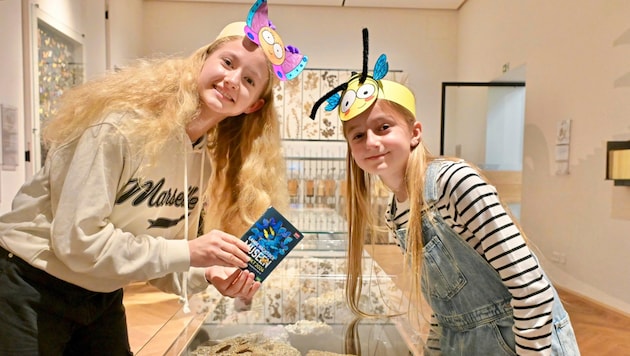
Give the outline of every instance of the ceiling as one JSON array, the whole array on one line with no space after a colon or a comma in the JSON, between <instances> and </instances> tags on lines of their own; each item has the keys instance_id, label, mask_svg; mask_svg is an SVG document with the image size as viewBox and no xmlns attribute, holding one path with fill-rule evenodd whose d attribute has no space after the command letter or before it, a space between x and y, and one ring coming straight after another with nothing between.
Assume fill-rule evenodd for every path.
<instances>
[{"instance_id":1,"label":"ceiling","mask_svg":"<svg viewBox=\"0 0 630 356\"><path fill-rule=\"evenodd\" d=\"M268 0L269 5L285 5L308 6L354 7L367 7L390 8L434 9L445 10L458 10L467 0ZM244 4L251 4L253 0L170 0L173 1L189 1L204 2L221 3Z\"/></svg>"}]
</instances>

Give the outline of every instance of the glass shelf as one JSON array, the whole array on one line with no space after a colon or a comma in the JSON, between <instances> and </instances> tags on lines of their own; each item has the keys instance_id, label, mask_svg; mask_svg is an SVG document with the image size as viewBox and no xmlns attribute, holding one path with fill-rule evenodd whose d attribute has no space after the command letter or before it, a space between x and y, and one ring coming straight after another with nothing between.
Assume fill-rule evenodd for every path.
<instances>
[{"instance_id":1,"label":"glass shelf","mask_svg":"<svg viewBox=\"0 0 630 356\"><path fill-rule=\"evenodd\" d=\"M338 239L343 237L333 235L343 235L344 239L347 232L347 224L345 220L335 209L329 208L302 208L293 206L286 215L289 221L304 234L309 234L316 235L322 239Z\"/></svg>"}]
</instances>

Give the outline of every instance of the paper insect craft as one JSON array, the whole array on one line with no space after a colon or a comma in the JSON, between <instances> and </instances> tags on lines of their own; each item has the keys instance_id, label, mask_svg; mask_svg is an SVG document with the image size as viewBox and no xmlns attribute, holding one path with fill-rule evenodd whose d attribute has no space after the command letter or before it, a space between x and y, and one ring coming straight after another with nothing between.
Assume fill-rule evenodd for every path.
<instances>
[{"instance_id":1,"label":"paper insect craft","mask_svg":"<svg viewBox=\"0 0 630 356\"><path fill-rule=\"evenodd\" d=\"M397 103L403 106L409 110L415 115L415 98L408 88L398 83L387 80L382 80L390 70L385 53L380 55L375 64L372 75L368 74L367 66L368 54L368 31L366 27L363 30L363 68L361 73L354 73L347 82L340 85L330 91L321 98L314 104L309 117L314 120L318 109L322 105L324 101L327 101L326 111L332 111L339 106L339 118L343 121L350 120L371 107L378 98L389 100Z\"/></svg>"},{"instance_id":2,"label":"paper insect craft","mask_svg":"<svg viewBox=\"0 0 630 356\"><path fill-rule=\"evenodd\" d=\"M289 45L285 47L283 42L276 29L268 17L268 9L266 0L259 0L254 3L249 12L244 31L248 38L255 43L258 44L272 64L274 72L280 80L291 80L301 73L305 67L308 60L307 56L300 54L297 48Z\"/></svg>"},{"instance_id":3,"label":"paper insect craft","mask_svg":"<svg viewBox=\"0 0 630 356\"><path fill-rule=\"evenodd\" d=\"M361 76L356 74L347 82L347 86L342 97L339 93L335 93L332 97L327 100L328 104L325 109L332 112L339 105L339 116L342 121L346 121L354 117L372 105L378 95L380 88L379 80L387 74L388 66L386 57L383 53L378 59L374 68L374 74L371 76L367 75L363 82L361 82Z\"/></svg>"}]
</instances>

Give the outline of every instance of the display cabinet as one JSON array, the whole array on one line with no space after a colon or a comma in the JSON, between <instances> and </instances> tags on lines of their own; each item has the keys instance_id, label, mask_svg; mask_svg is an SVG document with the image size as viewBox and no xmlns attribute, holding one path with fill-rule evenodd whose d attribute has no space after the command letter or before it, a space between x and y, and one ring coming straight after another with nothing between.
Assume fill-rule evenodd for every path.
<instances>
[{"instance_id":1,"label":"display cabinet","mask_svg":"<svg viewBox=\"0 0 630 356\"><path fill-rule=\"evenodd\" d=\"M309 141L295 140L283 140L284 155L287 165L287 176L291 207L298 210L306 208L326 208L335 210L339 215L345 200L345 193L344 189L345 175L346 145L342 141L323 141L313 140Z\"/></svg>"},{"instance_id":2,"label":"display cabinet","mask_svg":"<svg viewBox=\"0 0 630 356\"><path fill-rule=\"evenodd\" d=\"M297 222L319 219L327 220L333 228L305 233L304 239L278 266L266 280L250 303L222 296L211 286L205 291L190 297L190 311L186 318L175 314L168 323L182 325L164 355L228 355L245 354L249 351L266 350L266 355L410 355L419 354L416 342L421 337L415 333L405 317L358 318L348 309L345 297L346 243L341 218L333 209L315 208L304 208L290 211L290 217ZM361 308L374 314L391 315L405 310L408 306L405 296L397 287L395 277L389 275L366 253L363 257L364 281L362 291ZM143 350L139 350L138 356L144 355ZM163 329L170 329L167 324Z\"/></svg>"},{"instance_id":3,"label":"display cabinet","mask_svg":"<svg viewBox=\"0 0 630 356\"><path fill-rule=\"evenodd\" d=\"M355 317L345 304L345 246L338 244L331 234L328 239L322 239L323 234L307 234L304 241L284 259L267 279L251 303L222 296L211 287L191 301L192 311L204 317L194 333L185 329L166 354L173 355L232 355L266 351L270 355L325 355L339 354L364 355L411 355L417 353L416 338L404 317L364 319ZM406 307L405 297L395 285L393 277L386 274L367 253L363 260L365 277L361 301L363 309L381 315L393 314Z\"/></svg>"},{"instance_id":4,"label":"display cabinet","mask_svg":"<svg viewBox=\"0 0 630 356\"><path fill-rule=\"evenodd\" d=\"M347 223L343 217L346 195L344 190L345 182L346 143L337 141L297 141L285 140L284 144L291 209L283 214L304 234L304 238L280 263L264 282L252 301L247 302L222 296L212 287L190 299L192 318L186 318L186 323L165 354L190 356L205 355L347 355L406 355L419 354L416 340L420 339L405 317L357 318L347 306L345 295L346 275ZM382 316L399 314L408 307L405 297L396 286L395 277L386 274L369 255L364 254L361 309ZM385 209L388 193L382 187L374 186L376 209ZM181 322L182 318L175 316L172 322Z\"/></svg>"},{"instance_id":5,"label":"display cabinet","mask_svg":"<svg viewBox=\"0 0 630 356\"><path fill-rule=\"evenodd\" d=\"M347 224L342 217L345 213L347 196L346 191L346 165L347 145L345 141L323 140L284 140L284 153L287 164L288 191L290 196L291 212L288 217L298 229L305 233L321 233L346 236ZM376 216L384 216L390 192L380 180L376 180L372 188L373 200L372 207L375 211ZM387 233L377 232L373 242L380 243L393 243ZM366 242L372 242L373 237L368 237Z\"/></svg>"},{"instance_id":6,"label":"display cabinet","mask_svg":"<svg viewBox=\"0 0 630 356\"><path fill-rule=\"evenodd\" d=\"M630 186L630 141L612 141L607 142L606 179L609 180L613 180L615 186Z\"/></svg>"}]
</instances>

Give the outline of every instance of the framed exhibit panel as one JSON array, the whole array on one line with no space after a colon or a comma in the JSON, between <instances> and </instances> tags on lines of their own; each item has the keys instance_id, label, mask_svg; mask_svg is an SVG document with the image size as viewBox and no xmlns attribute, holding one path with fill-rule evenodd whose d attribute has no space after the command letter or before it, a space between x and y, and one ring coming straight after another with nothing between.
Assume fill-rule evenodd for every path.
<instances>
[{"instance_id":1,"label":"framed exhibit panel","mask_svg":"<svg viewBox=\"0 0 630 356\"><path fill-rule=\"evenodd\" d=\"M25 114L25 143L27 166L27 177L29 177L43 165L47 152L41 141L41 128L46 121L55 114L58 101L60 97L68 88L84 82L85 73L84 66L84 50L83 35L69 27L53 15L43 10L35 3L31 3L23 10L29 21L25 60L27 61L28 77L26 98L28 103Z\"/></svg>"}]
</instances>

